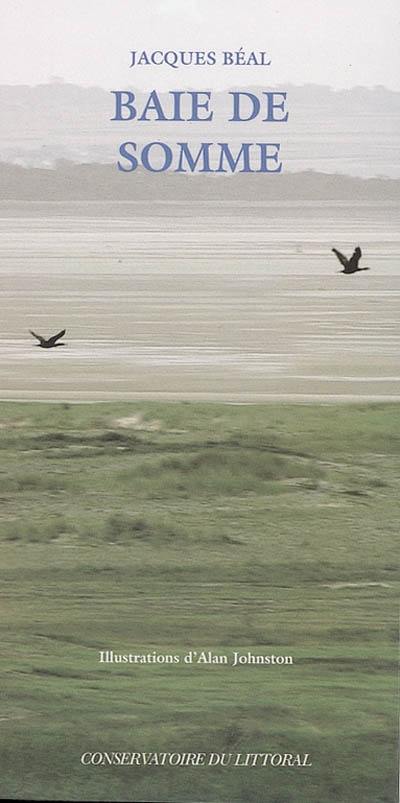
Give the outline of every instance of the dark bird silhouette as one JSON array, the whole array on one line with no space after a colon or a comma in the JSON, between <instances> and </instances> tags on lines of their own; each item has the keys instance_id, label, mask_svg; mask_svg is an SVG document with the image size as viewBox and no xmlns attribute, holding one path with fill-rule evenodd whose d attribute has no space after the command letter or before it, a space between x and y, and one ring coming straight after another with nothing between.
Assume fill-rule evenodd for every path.
<instances>
[{"instance_id":1,"label":"dark bird silhouette","mask_svg":"<svg viewBox=\"0 0 400 803\"><path fill-rule=\"evenodd\" d=\"M47 349L60 346L64 346L66 344L57 342L61 338L65 335L67 329L64 329L58 333L47 339L37 334L31 330L29 330L32 335L40 342L35 345L42 348Z\"/></svg>"},{"instance_id":2,"label":"dark bird silhouette","mask_svg":"<svg viewBox=\"0 0 400 803\"><path fill-rule=\"evenodd\" d=\"M369 267L358 267L359 261L362 255L361 249L358 245L355 249L353 254L350 259L344 256L341 252L334 248L331 249L335 254L342 265L344 269L341 272L345 274L350 274L361 271L369 270Z\"/></svg>"}]
</instances>

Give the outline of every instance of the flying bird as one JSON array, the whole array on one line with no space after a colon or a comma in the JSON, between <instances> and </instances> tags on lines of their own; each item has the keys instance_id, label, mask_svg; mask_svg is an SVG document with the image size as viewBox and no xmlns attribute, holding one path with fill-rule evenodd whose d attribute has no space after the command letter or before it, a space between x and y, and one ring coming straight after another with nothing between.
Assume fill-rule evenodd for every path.
<instances>
[{"instance_id":1,"label":"flying bird","mask_svg":"<svg viewBox=\"0 0 400 803\"><path fill-rule=\"evenodd\" d=\"M332 252L336 255L338 259L343 266L344 269L341 272L345 274L350 274L361 271L369 270L369 267L358 267L359 261L362 255L361 249L358 245L355 249L353 254L350 259L344 256L341 252L334 248L332 248Z\"/></svg>"},{"instance_id":2,"label":"flying bird","mask_svg":"<svg viewBox=\"0 0 400 803\"><path fill-rule=\"evenodd\" d=\"M61 338L65 335L67 329L64 329L58 333L47 339L37 334L31 330L29 330L32 335L40 342L35 345L42 348L47 349L60 346L64 346L66 344L57 342Z\"/></svg>"}]
</instances>

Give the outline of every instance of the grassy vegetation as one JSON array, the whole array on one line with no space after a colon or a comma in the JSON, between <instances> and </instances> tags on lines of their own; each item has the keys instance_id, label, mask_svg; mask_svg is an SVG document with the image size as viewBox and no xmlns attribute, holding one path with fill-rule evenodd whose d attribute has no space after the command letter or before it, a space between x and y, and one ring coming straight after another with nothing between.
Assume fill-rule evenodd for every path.
<instances>
[{"instance_id":1,"label":"grassy vegetation","mask_svg":"<svg viewBox=\"0 0 400 803\"><path fill-rule=\"evenodd\" d=\"M398 528L400 409L398 405L306 406L239 406L155 403L78 405L0 403L0 531L3 616L1 664L7 691L1 711L2 797L86 800L266 803L396 803L395 776L396 543ZM314 765L309 769L256 768L252 769L81 767L78 757L85 750L310 752ZM99 665L98 650L183 653L189 649L228 653L232 650L294 655L294 667L150 665Z\"/></svg>"}]
</instances>

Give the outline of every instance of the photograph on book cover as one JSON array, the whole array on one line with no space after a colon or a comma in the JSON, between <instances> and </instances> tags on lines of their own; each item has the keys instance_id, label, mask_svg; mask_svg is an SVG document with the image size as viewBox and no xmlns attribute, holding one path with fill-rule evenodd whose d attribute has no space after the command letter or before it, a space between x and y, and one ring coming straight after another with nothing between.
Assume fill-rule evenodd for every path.
<instances>
[{"instance_id":1,"label":"photograph on book cover","mask_svg":"<svg viewBox=\"0 0 400 803\"><path fill-rule=\"evenodd\" d=\"M161 803L397 803L396 769L397 537L399 514L400 79L399 0L218 0L3 0L1 5L0 90L0 521L2 625L0 735L0 799Z\"/></svg>"}]
</instances>

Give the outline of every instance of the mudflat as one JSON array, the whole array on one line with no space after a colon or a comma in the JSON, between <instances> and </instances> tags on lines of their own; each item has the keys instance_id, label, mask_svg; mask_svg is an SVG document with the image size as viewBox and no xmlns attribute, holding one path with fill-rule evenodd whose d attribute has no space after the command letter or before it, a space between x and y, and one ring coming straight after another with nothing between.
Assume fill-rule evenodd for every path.
<instances>
[{"instance_id":1,"label":"mudflat","mask_svg":"<svg viewBox=\"0 0 400 803\"><path fill-rule=\"evenodd\" d=\"M85 204L3 203L0 207L0 395L2 399L57 400L180 399L243 402L278 400L303 401L400 400L399 351L400 242L397 205L341 202L256 204L92 203ZM331 249L332 245L349 254L358 243L363 249L362 265L369 265L371 270L345 278ZM35 347L29 328L47 336L67 327L66 347L46 352Z\"/></svg>"}]
</instances>

